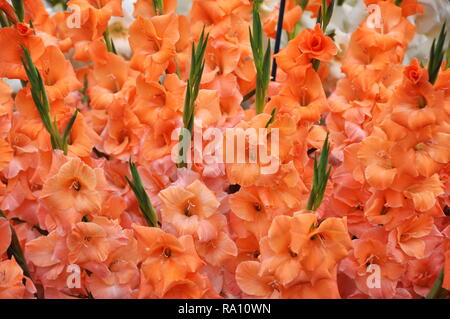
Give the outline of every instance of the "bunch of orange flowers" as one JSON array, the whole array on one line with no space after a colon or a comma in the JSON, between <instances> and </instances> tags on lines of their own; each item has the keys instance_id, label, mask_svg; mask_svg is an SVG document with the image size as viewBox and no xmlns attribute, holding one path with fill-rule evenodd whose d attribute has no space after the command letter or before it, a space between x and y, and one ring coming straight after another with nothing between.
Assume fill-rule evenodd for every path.
<instances>
[{"instance_id":1,"label":"bunch of orange flowers","mask_svg":"<svg viewBox=\"0 0 450 319\"><path fill-rule=\"evenodd\" d=\"M194 0L188 16L177 13L177 0L137 0L127 34L131 55L121 54L114 43L114 19L123 16L122 0L72 0L59 3L65 10L50 13L41 0L0 1L0 274L0 298L446 298L450 289L450 52L446 56L445 25L431 48L429 61L413 60L408 66L401 64L416 28L407 17L424 12L418 0L363 0L372 10L352 34L344 57L339 59L330 24L335 0L286 1L283 27L289 41L274 55L265 38L276 38L279 10L260 18L261 0ZM186 162L178 146L187 142L187 152L193 157L210 152L209 138L195 143L195 133L205 135L211 129L225 133L217 144L227 151L212 160ZM329 63L340 60L343 76L334 84L329 84ZM313 28L302 28L299 22L306 13L318 20ZM243 134L243 162L236 157L234 140ZM21 88L15 92L2 78L21 80ZM253 154L251 137L242 133L255 131L259 153ZM178 134L181 128L194 135L192 141ZM268 160L278 168L268 172ZM181 164L173 159L182 156Z\"/></svg>"}]
</instances>

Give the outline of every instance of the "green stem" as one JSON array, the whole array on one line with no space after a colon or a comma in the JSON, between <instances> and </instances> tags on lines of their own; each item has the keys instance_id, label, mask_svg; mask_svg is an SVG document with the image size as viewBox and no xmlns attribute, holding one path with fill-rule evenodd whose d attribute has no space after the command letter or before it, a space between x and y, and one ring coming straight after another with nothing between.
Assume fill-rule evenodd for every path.
<instances>
[{"instance_id":1,"label":"green stem","mask_svg":"<svg viewBox=\"0 0 450 319\"><path fill-rule=\"evenodd\" d=\"M262 113L264 109L266 93L264 89L259 85L257 85L256 90L256 103L255 101L256 113L258 114Z\"/></svg>"},{"instance_id":2,"label":"green stem","mask_svg":"<svg viewBox=\"0 0 450 319\"><path fill-rule=\"evenodd\" d=\"M442 269L438 275L430 291L426 297L426 299L438 299L441 293L445 291L442 287L443 280L444 276L444 269Z\"/></svg>"}]
</instances>

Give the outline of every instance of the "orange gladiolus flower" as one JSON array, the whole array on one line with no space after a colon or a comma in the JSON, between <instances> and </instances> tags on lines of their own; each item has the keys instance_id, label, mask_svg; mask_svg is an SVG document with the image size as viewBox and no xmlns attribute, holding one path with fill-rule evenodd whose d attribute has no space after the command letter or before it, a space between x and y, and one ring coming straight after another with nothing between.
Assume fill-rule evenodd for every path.
<instances>
[{"instance_id":1,"label":"orange gladiolus flower","mask_svg":"<svg viewBox=\"0 0 450 319\"><path fill-rule=\"evenodd\" d=\"M276 279L284 285L293 281L299 277L302 271L312 276L313 281L317 279L326 278L330 278L331 274L336 262L346 256L348 251L351 247L351 242L346 227L345 221L337 218L328 218L317 226L317 215L309 213L300 213L292 217L286 216L276 216L267 234L269 235L260 241L262 265L264 270L274 271Z\"/></svg>"},{"instance_id":2,"label":"orange gladiolus flower","mask_svg":"<svg viewBox=\"0 0 450 319\"><path fill-rule=\"evenodd\" d=\"M12 259L8 260L0 261L0 299L24 299L26 291L26 287L23 282L24 280L27 282L30 280L23 276L23 271L17 263L13 256Z\"/></svg>"},{"instance_id":3,"label":"orange gladiolus flower","mask_svg":"<svg viewBox=\"0 0 450 319\"><path fill-rule=\"evenodd\" d=\"M388 140L384 132L377 130L375 134L363 140L357 154L358 157L364 165L364 174L366 179L369 184L379 190L383 190L391 186L397 174L397 170L394 165L392 155L393 142Z\"/></svg>"},{"instance_id":4,"label":"orange gladiolus flower","mask_svg":"<svg viewBox=\"0 0 450 319\"><path fill-rule=\"evenodd\" d=\"M224 232L222 231L217 234L216 238L203 242L196 242L196 249L200 257L202 257L205 261L214 266L218 266L223 265L224 262L232 258L237 256L237 248L235 242Z\"/></svg>"},{"instance_id":5,"label":"orange gladiolus flower","mask_svg":"<svg viewBox=\"0 0 450 319\"><path fill-rule=\"evenodd\" d=\"M144 0L137 0L135 4L135 9L133 13L134 17L143 17L143 18L157 15L154 11L152 3ZM163 4L163 12L164 14L168 14L175 11L177 4L178 0L166 0L162 2Z\"/></svg>"},{"instance_id":6,"label":"orange gladiolus flower","mask_svg":"<svg viewBox=\"0 0 450 319\"><path fill-rule=\"evenodd\" d=\"M9 221L5 218L0 218L0 259L7 250L10 245L11 239L11 232L10 225Z\"/></svg>"},{"instance_id":7,"label":"orange gladiolus flower","mask_svg":"<svg viewBox=\"0 0 450 319\"><path fill-rule=\"evenodd\" d=\"M134 225L134 230L136 234L138 242L138 246L142 254L144 260L142 266L141 273L142 275L140 297L144 297L147 293L148 289L154 288L159 296L165 294L172 283L184 279L190 273L196 272L202 265L203 263L196 253L192 237L190 236L183 236L179 238L166 233L158 228L147 227Z\"/></svg>"},{"instance_id":8,"label":"orange gladiolus flower","mask_svg":"<svg viewBox=\"0 0 450 319\"><path fill-rule=\"evenodd\" d=\"M285 12L283 19L283 28L286 32L291 33L294 29L296 23L300 21L303 12L301 8L297 3L298 2L291 0L286 2ZM278 21L279 11L277 7L263 21L263 30L267 35L268 37L275 38L276 36L276 30Z\"/></svg>"},{"instance_id":9,"label":"orange gladiolus flower","mask_svg":"<svg viewBox=\"0 0 450 319\"><path fill-rule=\"evenodd\" d=\"M280 297L280 284L278 284L274 275L260 275L261 264L257 261L244 261L237 266L236 273L236 279L237 283L242 291L248 295L254 296L262 298L275 298Z\"/></svg>"},{"instance_id":10,"label":"orange gladiolus flower","mask_svg":"<svg viewBox=\"0 0 450 319\"><path fill-rule=\"evenodd\" d=\"M130 27L129 31L130 37L129 41L134 54L131 63L132 67L144 72L146 80L157 80L168 66L169 60L176 55L175 45L179 39L178 24L178 19L175 13L159 16L155 16L149 19L138 17Z\"/></svg>"},{"instance_id":11,"label":"orange gladiolus flower","mask_svg":"<svg viewBox=\"0 0 450 319\"><path fill-rule=\"evenodd\" d=\"M107 237L107 232L99 225L89 222L81 222L76 224L71 234L67 237L68 257L70 263L84 263L89 261L96 262L102 262L106 260L110 251L110 243Z\"/></svg>"},{"instance_id":12,"label":"orange gladiolus flower","mask_svg":"<svg viewBox=\"0 0 450 319\"><path fill-rule=\"evenodd\" d=\"M61 166L58 172L44 183L41 196L47 203L51 207L62 210L73 208L80 212L92 213L100 210L101 197L97 189L97 180L96 171L77 158L69 160Z\"/></svg>"},{"instance_id":13,"label":"orange gladiolus flower","mask_svg":"<svg viewBox=\"0 0 450 319\"><path fill-rule=\"evenodd\" d=\"M322 61L327 61L331 60L333 56L337 54L337 49L332 40L332 39L324 35L323 31L321 29L318 23L313 30L309 29L304 30L295 38L299 41L296 43L295 39L293 40L297 47L301 52L303 54L307 55L310 59L314 59Z\"/></svg>"},{"instance_id":14,"label":"orange gladiolus flower","mask_svg":"<svg viewBox=\"0 0 450 319\"><path fill-rule=\"evenodd\" d=\"M10 144L5 140L0 140L0 170L7 166L13 157L13 151Z\"/></svg>"},{"instance_id":15,"label":"orange gladiolus flower","mask_svg":"<svg viewBox=\"0 0 450 319\"><path fill-rule=\"evenodd\" d=\"M88 84L88 92L90 99L90 105L96 109L107 109L113 104L132 99L134 91L135 81L134 72L129 67L129 62L125 61L122 57L106 51L105 47L101 41L97 41L91 48L91 53L94 59L94 65L87 78Z\"/></svg>"},{"instance_id":16,"label":"orange gladiolus flower","mask_svg":"<svg viewBox=\"0 0 450 319\"><path fill-rule=\"evenodd\" d=\"M352 279L354 278L356 285L360 291L375 298L392 298L395 293L395 286L400 277L404 274L405 266L398 261L394 259L388 250L387 241L387 234L379 229L367 232L359 239L353 240L354 250L350 260L345 260L342 266ZM367 285L368 277L372 273L367 271L371 265L377 265L380 269L380 289L372 289Z\"/></svg>"},{"instance_id":17,"label":"orange gladiolus flower","mask_svg":"<svg viewBox=\"0 0 450 319\"><path fill-rule=\"evenodd\" d=\"M425 243L422 238L428 235L431 230L433 225L433 221L432 217L425 215L420 215L406 221L397 227L391 234L391 236L395 237L394 241L399 245L403 252L410 256L413 256L417 258L423 258L425 253Z\"/></svg>"},{"instance_id":18,"label":"orange gladiolus flower","mask_svg":"<svg viewBox=\"0 0 450 319\"><path fill-rule=\"evenodd\" d=\"M44 82L45 88L49 101L52 101L58 99L63 99L72 91L78 90L83 87L76 77L75 73L71 64L57 47L49 46L36 63L38 68L40 71Z\"/></svg>"},{"instance_id":19,"label":"orange gladiolus flower","mask_svg":"<svg viewBox=\"0 0 450 319\"><path fill-rule=\"evenodd\" d=\"M195 235L202 241L207 240L215 236L216 231L214 225L209 219L217 212L219 204L213 192L206 187L202 182L196 180L191 184L184 188L176 186L171 186L161 191L160 196L162 203L162 217L164 221L172 224L180 235Z\"/></svg>"},{"instance_id":20,"label":"orange gladiolus flower","mask_svg":"<svg viewBox=\"0 0 450 319\"><path fill-rule=\"evenodd\" d=\"M414 203L414 207L419 211L424 212L431 209L435 206L437 198L436 197L444 192L443 184L440 180L438 175L434 173L431 177L422 179L412 183L404 192L404 195L408 198L412 199Z\"/></svg>"},{"instance_id":21,"label":"orange gladiolus flower","mask_svg":"<svg viewBox=\"0 0 450 319\"><path fill-rule=\"evenodd\" d=\"M299 74L296 76L304 77L305 70L310 67L312 59L323 61L325 62L331 60L337 53L337 48L332 39L324 35L318 23L314 29L304 29L293 39L289 42L287 46L276 55L277 64L282 69L289 74Z\"/></svg>"},{"instance_id":22,"label":"orange gladiolus flower","mask_svg":"<svg viewBox=\"0 0 450 319\"><path fill-rule=\"evenodd\" d=\"M428 82L428 74L426 70L420 67L418 60L414 59L404 72L404 81L403 85L399 86L390 102L393 109L391 117L393 121L412 130L418 130L430 125L439 123L444 118L445 118L441 101L443 97L443 92L434 90L432 84Z\"/></svg>"},{"instance_id":23,"label":"orange gladiolus flower","mask_svg":"<svg viewBox=\"0 0 450 319\"><path fill-rule=\"evenodd\" d=\"M261 8L263 38L275 37L279 11L278 1L222 0L179 0L137 0L133 7L118 0L68 0L69 11L47 10L41 0L23 0L24 17L5 0L0 0L3 27L0 31L0 209L7 218L0 218L0 298L159 298L163 299L258 298L420 298L428 295L443 268L443 288L450 289L449 219L450 199L450 69L438 50L445 52L447 41L435 40L430 58L423 51L440 26L428 26L430 12L440 7L413 0L370 0L346 2L334 8L334 17L329 18L331 0L306 0L287 0L282 29L288 32L288 42L275 56L278 67L276 77L267 85L267 102L259 115L253 109L256 80L255 43L250 43L253 6ZM179 140L176 129L185 126L195 133L190 148L193 161L180 169L173 160ZM192 45L198 42L203 31L209 36L202 61L191 67ZM23 263L10 256L13 226L31 278L24 277ZM158 227L147 227L141 208L151 203L158 218ZM136 164L142 185L133 189L123 176L130 176L130 162ZM54 149L53 128L64 134L64 152ZM304 211L311 192L322 201L316 211ZM27 75L23 66L21 45L30 51L32 64ZM309 28L300 28L317 17L324 2L326 15ZM324 164L324 141L328 135L330 150ZM220 142L213 155L224 157L214 159L211 153L212 142ZM332 166L325 185L323 166ZM427 7L425 18L412 16ZM36 66L43 80L31 76ZM180 12L192 1L188 15ZM79 278L70 272L80 266ZM185 89L194 84L194 96ZM327 34L320 27L329 21ZM135 184L141 184L133 170ZM160 13L153 7L163 5ZM434 22L442 20L438 13Z\"/></svg>"},{"instance_id":24,"label":"orange gladiolus flower","mask_svg":"<svg viewBox=\"0 0 450 319\"><path fill-rule=\"evenodd\" d=\"M2 56L0 60L0 77L15 78L23 80L27 79L22 63L21 57L23 53L23 51L20 44L29 49L33 61L37 60L41 57L45 50L44 43L41 37L34 35L33 29L23 23L17 23L15 26L0 28L0 46L2 49Z\"/></svg>"}]
</instances>

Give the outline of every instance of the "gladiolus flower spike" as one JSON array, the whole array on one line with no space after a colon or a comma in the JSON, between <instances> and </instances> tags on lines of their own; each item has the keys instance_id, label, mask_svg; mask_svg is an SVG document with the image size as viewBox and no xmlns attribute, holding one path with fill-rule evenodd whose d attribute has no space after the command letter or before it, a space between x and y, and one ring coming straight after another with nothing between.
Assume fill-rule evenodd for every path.
<instances>
[{"instance_id":1,"label":"gladiolus flower spike","mask_svg":"<svg viewBox=\"0 0 450 319\"><path fill-rule=\"evenodd\" d=\"M132 182L126 175L125 177L128 183L132 189L136 197L141 211L147 223L151 227L159 227L159 222L156 213L146 192L143 185L142 180L138 172L135 164L130 160L129 165L132 178Z\"/></svg>"},{"instance_id":2,"label":"gladiolus flower spike","mask_svg":"<svg viewBox=\"0 0 450 319\"><path fill-rule=\"evenodd\" d=\"M189 77L187 84L183 113L183 124L185 129L192 133L194 121L195 105L196 98L197 98L205 63L204 56L209 36L208 33L205 38L204 27L196 48L193 42L191 52L191 67ZM179 139L180 145L179 155L181 160L177 167L186 167L186 156L188 155L183 152L183 143L181 143L183 139L183 135L181 132Z\"/></svg>"},{"instance_id":3,"label":"gladiolus flower spike","mask_svg":"<svg viewBox=\"0 0 450 319\"><path fill-rule=\"evenodd\" d=\"M330 145L328 141L328 134L323 145L320 157L318 163L315 157L314 160L314 168L313 185L311 191L310 196L307 203L306 209L312 211L316 211L319 207L323 199L325 193L326 187L327 182L330 175L331 170L331 166L328 165L328 160L330 149Z\"/></svg>"},{"instance_id":4,"label":"gladiolus flower spike","mask_svg":"<svg viewBox=\"0 0 450 319\"><path fill-rule=\"evenodd\" d=\"M62 150L67 155L68 148L69 136L78 113L78 110L73 114L62 136L60 133L56 123L56 118L52 121L50 115L50 107L45 88L41 75L39 71L34 64L28 49L22 46L24 54L21 58L27 75L33 100L38 111L44 126L50 135L52 148Z\"/></svg>"},{"instance_id":5,"label":"gladiolus flower spike","mask_svg":"<svg viewBox=\"0 0 450 319\"><path fill-rule=\"evenodd\" d=\"M262 113L265 104L266 94L270 79L270 61L271 49L269 39L265 53L263 53L263 34L260 16L256 5L254 3L253 10L253 33L249 27L250 37L250 42L252 50L254 62L257 74L256 83L256 114Z\"/></svg>"},{"instance_id":6,"label":"gladiolus flower spike","mask_svg":"<svg viewBox=\"0 0 450 319\"><path fill-rule=\"evenodd\" d=\"M429 80L431 84L434 84L438 76L441 65L444 58L445 51L444 46L446 35L446 23L444 23L442 27L436 43L436 39L433 40L432 46L430 52L430 59L428 65Z\"/></svg>"}]
</instances>

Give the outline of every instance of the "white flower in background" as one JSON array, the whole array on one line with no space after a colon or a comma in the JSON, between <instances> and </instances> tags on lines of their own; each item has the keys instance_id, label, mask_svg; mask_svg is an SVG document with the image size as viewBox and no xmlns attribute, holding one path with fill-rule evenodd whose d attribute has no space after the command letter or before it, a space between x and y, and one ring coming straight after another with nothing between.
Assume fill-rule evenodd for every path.
<instances>
[{"instance_id":1,"label":"white flower in background","mask_svg":"<svg viewBox=\"0 0 450 319\"><path fill-rule=\"evenodd\" d=\"M351 34L358 26L363 19L367 17L368 13L367 7L362 0L346 0L341 6L335 5L332 18L328 27L331 31L331 29L339 30L344 33Z\"/></svg>"},{"instance_id":2,"label":"white flower in background","mask_svg":"<svg viewBox=\"0 0 450 319\"><path fill-rule=\"evenodd\" d=\"M419 2L424 5L424 14L420 15L416 15L412 17L414 23L417 29L417 33L423 34L428 36L432 38L437 37L443 23L450 18L450 4L449 0L420 0ZM447 31L450 31L450 21L447 21Z\"/></svg>"},{"instance_id":3,"label":"white flower in background","mask_svg":"<svg viewBox=\"0 0 450 319\"><path fill-rule=\"evenodd\" d=\"M134 8L134 4L137 0L122 0L123 17L112 17L109 22L109 30L110 36L113 42L116 49L116 53L127 59L131 58L131 50L128 39L128 31L130 24L134 21L133 14Z\"/></svg>"},{"instance_id":4,"label":"white flower in background","mask_svg":"<svg viewBox=\"0 0 450 319\"><path fill-rule=\"evenodd\" d=\"M351 33L347 33L342 31L338 28L336 28L335 31L334 41L338 49L338 52L336 58L330 61L329 73L329 77L328 81L335 83L339 79L344 77L344 75L341 71L341 60L344 58L351 35Z\"/></svg>"},{"instance_id":5,"label":"white flower in background","mask_svg":"<svg viewBox=\"0 0 450 319\"><path fill-rule=\"evenodd\" d=\"M21 81L17 79L13 79L3 78L1 79L12 88L14 93L18 92L22 87Z\"/></svg>"},{"instance_id":6,"label":"white flower in background","mask_svg":"<svg viewBox=\"0 0 450 319\"><path fill-rule=\"evenodd\" d=\"M280 2L279 0L265 0L261 3L260 10L261 10L263 14L269 14L274 10L276 9Z\"/></svg>"},{"instance_id":7,"label":"white flower in background","mask_svg":"<svg viewBox=\"0 0 450 319\"><path fill-rule=\"evenodd\" d=\"M443 24L447 19L447 33L450 34L450 2L447 0L420 0L419 2L424 5L424 12L423 14L410 17L410 21L416 26L416 33L414 39L409 45L409 47L405 57L404 64L409 64L411 60L415 57L422 61L427 62L429 58L429 54L433 39L437 38Z\"/></svg>"},{"instance_id":8,"label":"white flower in background","mask_svg":"<svg viewBox=\"0 0 450 319\"><path fill-rule=\"evenodd\" d=\"M192 6L192 0L178 0L176 12L177 14L188 15L189 12Z\"/></svg>"},{"instance_id":9,"label":"white flower in background","mask_svg":"<svg viewBox=\"0 0 450 319\"><path fill-rule=\"evenodd\" d=\"M413 39L410 43L403 62L404 65L409 65L412 59L417 58L421 61L428 61L429 57L430 50L433 39L423 34L416 33Z\"/></svg>"},{"instance_id":10,"label":"white flower in background","mask_svg":"<svg viewBox=\"0 0 450 319\"><path fill-rule=\"evenodd\" d=\"M341 72L341 61L344 57L347 51L348 45L350 41L351 35L361 22L367 17L368 13L367 8L362 0L346 0L341 6L335 5L333 15L327 30L330 31L334 30L335 35L334 37L334 41L338 49L337 57L329 62L329 75L325 84L326 87L331 90L335 85L336 81L345 75ZM314 19L313 24L316 23Z\"/></svg>"}]
</instances>

